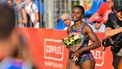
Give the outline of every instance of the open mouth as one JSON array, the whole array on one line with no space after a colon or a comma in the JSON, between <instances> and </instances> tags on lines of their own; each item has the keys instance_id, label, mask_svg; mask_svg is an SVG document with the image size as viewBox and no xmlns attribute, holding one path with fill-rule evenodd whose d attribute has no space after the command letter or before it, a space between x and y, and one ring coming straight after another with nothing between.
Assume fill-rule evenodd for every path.
<instances>
[{"instance_id":1,"label":"open mouth","mask_svg":"<svg viewBox=\"0 0 122 69\"><path fill-rule=\"evenodd\" d=\"M119 18L122 18L122 15L119 15Z\"/></svg>"},{"instance_id":2,"label":"open mouth","mask_svg":"<svg viewBox=\"0 0 122 69\"><path fill-rule=\"evenodd\" d=\"M117 16L120 18L122 18L122 12L119 12L119 14Z\"/></svg>"},{"instance_id":3,"label":"open mouth","mask_svg":"<svg viewBox=\"0 0 122 69\"><path fill-rule=\"evenodd\" d=\"M78 17L74 16L73 19L76 19Z\"/></svg>"},{"instance_id":4,"label":"open mouth","mask_svg":"<svg viewBox=\"0 0 122 69\"><path fill-rule=\"evenodd\" d=\"M71 19L76 20L77 20L77 17L74 17Z\"/></svg>"}]
</instances>

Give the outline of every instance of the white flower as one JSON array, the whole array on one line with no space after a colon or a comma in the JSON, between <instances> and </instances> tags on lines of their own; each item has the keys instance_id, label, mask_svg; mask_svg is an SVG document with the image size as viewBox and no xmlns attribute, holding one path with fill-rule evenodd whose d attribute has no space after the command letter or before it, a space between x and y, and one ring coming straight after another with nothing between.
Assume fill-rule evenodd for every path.
<instances>
[{"instance_id":1,"label":"white flower","mask_svg":"<svg viewBox=\"0 0 122 69\"><path fill-rule=\"evenodd\" d=\"M66 37L62 39L62 43L66 45L67 46L72 46L80 43L82 38L81 39L81 35L76 33L72 33L70 34Z\"/></svg>"},{"instance_id":2,"label":"white flower","mask_svg":"<svg viewBox=\"0 0 122 69\"><path fill-rule=\"evenodd\" d=\"M81 38L80 35L76 34L74 37L74 40L80 39Z\"/></svg>"}]
</instances>

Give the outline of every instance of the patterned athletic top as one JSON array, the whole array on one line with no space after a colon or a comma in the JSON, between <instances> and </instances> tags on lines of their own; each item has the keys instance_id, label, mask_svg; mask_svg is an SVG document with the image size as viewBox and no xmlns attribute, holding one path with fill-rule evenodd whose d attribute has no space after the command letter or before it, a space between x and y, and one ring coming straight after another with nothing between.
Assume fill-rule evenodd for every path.
<instances>
[{"instance_id":1,"label":"patterned athletic top","mask_svg":"<svg viewBox=\"0 0 122 69\"><path fill-rule=\"evenodd\" d=\"M75 46L74 48L73 45L70 49L69 47L69 50L74 51L86 46L88 46L89 39L88 36L84 35L84 33L82 33L82 31L83 27L87 24L86 23L82 23L84 24L80 27L81 28L75 29L73 25L69 28L68 33L68 34L75 33L82 35L80 36L83 37L81 44L81 46L76 46L78 47Z\"/></svg>"}]
</instances>

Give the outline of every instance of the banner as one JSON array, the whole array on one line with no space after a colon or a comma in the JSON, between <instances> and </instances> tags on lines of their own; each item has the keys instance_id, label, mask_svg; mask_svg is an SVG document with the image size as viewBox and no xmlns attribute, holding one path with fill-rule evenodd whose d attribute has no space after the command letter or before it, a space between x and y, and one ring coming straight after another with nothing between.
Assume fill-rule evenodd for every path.
<instances>
[{"instance_id":1,"label":"banner","mask_svg":"<svg viewBox=\"0 0 122 69\"><path fill-rule=\"evenodd\" d=\"M95 67L95 69L113 69L112 62L112 57L111 48L109 47L107 47L105 51L103 51L103 47L101 45L101 47L91 51L94 57L96 62ZM102 41L105 36L103 33L96 33L96 34L101 42L102 42Z\"/></svg>"},{"instance_id":2,"label":"banner","mask_svg":"<svg viewBox=\"0 0 122 69\"><path fill-rule=\"evenodd\" d=\"M68 50L65 46L61 44L61 39L65 37L66 37L67 34L66 31L61 30L45 29L44 28L40 29L26 28L22 28L24 29L20 29L20 32L23 32L25 35L27 39L28 44L31 54L32 57L35 65L40 69L66 69L68 58L68 54L69 56ZM102 47L96 49L91 51L96 61L96 64L95 69L113 69L112 64L112 55L110 49L110 47L107 48L106 51L102 51ZM96 33L100 40L102 41L103 37L104 39L104 34L102 33ZM90 41L89 43L91 43Z\"/></svg>"}]
</instances>

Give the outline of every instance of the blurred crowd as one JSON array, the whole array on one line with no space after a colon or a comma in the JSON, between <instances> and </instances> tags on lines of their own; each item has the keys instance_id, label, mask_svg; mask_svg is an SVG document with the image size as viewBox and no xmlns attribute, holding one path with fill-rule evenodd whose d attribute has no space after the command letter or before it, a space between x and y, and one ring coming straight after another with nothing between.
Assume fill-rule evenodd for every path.
<instances>
[{"instance_id":1,"label":"blurred crowd","mask_svg":"<svg viewBox=\"0 0 122 69\"><path fill-rule=\"evenodd\" d=\"M10 6L14 8L16 12L15 11L16 15L16 26L19 27L28 27L39 28L40 18L40 6L37 6L39 5L34 2L35 1L29 0L7 0L7 1L9 5Z\"/></svg>"},{"instance_id":2,"label":"blurred crowd","mask_svg":"<svg viewBox=\"0 0 122 69\"><path fill-rule=\"evenodd\" d=\"M44 12L43 10L41 14L40 10L40 6L33 1L31 0L7 0L8 4L16 10L16 26L21 27L27 27L40 28L41 23L43 26L44 27L45 27L44 24L45 26L44 22L45 23L43 18L44 16ZM107 0L101 4L99 8L94 14L89 17L88 16L88 20L85 20L85 16L84 15L84 20L87 24L88 22L89 27L90 25L91 27L92 28L94 32L105 32L105 24L108 18L108 14L112 12L113 1L111 0ZM55 23L54 29L66 30L68 26L69 26L73 25L73 21L71 15L68 13L63 13L63 14L56 17L55 19L56 25ZM44 5L42 3L42 9L44 9Z\"/></svg>"},{"instance_id":3,"label":"blurred crowd","mask_svg":"<svg viewBox=\"0 0 122 69\"><path fill-rule=\"evenodd\" d=\"M85 20L85 16L84 15L84 20L87 24L88 22L88 25L92 28L94 32L105 32L105 24L108 18L109 13L111 13L112 12L113 0L106 0L106 1L102 3L97 11L92 15L87 19L89 20ZM62 14L62 15L55 19L57 23L57 26L56 24L55 29L66 30L66 27L72 25L73 23L73 21L70 16L69 13L66 13Z\"/></svg>"}]
</instances>

